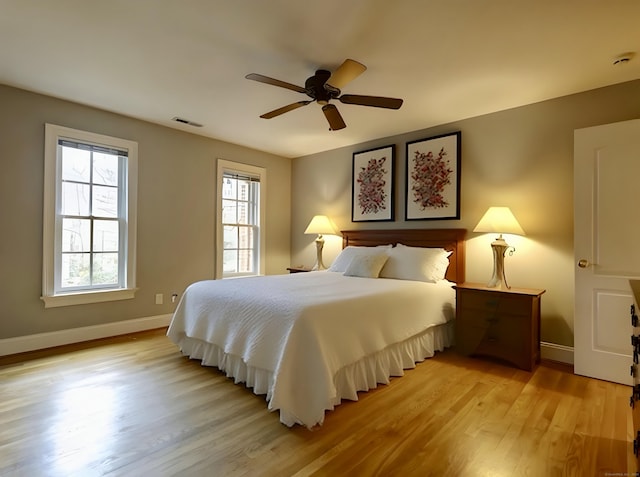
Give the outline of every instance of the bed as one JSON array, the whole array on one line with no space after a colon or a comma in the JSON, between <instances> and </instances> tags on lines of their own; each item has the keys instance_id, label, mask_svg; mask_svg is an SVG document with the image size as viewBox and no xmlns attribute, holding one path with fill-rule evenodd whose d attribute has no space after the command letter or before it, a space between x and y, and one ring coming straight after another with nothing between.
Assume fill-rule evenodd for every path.
<instances>
[{"instance_id":1,"label":"bed","mask_svg":"<svg viewBox=\"0 0 640 477\"><path fill-rule=\"evenodd\" d=\"M298 424L310 428L323 423L325 414L344 399L358 400L358 393L389 382L390 376L403 376L403 370L408 369L452 344L455 297L453 285L464 281L464 229L343 231L343 249L328 271L196 282L187 288L174 313L167 334L185 356L202 361L202 365L216 367L237 383L243 383L259 395L265 394L269 411L279 411L281 422L289 427ZM430 266L422 266L415 277L405 273L416 273L415 262Z\"/></svg>"}]
</instances>

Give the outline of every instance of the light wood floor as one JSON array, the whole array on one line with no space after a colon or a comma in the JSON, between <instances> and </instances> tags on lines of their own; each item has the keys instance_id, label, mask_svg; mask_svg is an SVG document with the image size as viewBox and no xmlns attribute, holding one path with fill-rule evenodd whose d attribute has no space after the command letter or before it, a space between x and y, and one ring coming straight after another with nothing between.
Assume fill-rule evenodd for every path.
<instances>
[{"instance_id":1,"label":"light wood floor","mask_svg":"<svg viewBox=\"0 0 640 477\"><path fill-rule=\"evenodd\" d=\"M301 427L288 428L280 424L277 413L268 413L265 400L213 370L181 356L162 329L44 352L0 358L0 476L81 476L104 475L131 476L372 476L583 476L632 475L630 388L574 375L561 366L544 364L531 373L483 360L461 357L448 349L387 385L361 395L359 402L346 402L327 414L324 425L311 431Z\"/></svg>"}]
</instances>

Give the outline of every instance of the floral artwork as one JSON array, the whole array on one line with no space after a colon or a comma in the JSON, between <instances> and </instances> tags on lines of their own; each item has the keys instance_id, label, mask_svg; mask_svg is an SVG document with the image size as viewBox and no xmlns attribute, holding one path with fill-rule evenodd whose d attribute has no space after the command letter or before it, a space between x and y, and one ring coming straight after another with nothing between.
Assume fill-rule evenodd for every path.
<instances>
[{"instance_id":1,"label":"floral artwork","mask_svg":"<svg viewBox=\"0 0 640 477\"><path fill-rule=\"evenodd\" d=\"M394 146L388 146L374 149L353 154L352 221L388 221L393 220L393 184Z\"/></svg>"},{"instance_id":2,"label":"floral artwork","mask_svg":"<svg viewBox=\"0 0 640 477\"><path fill-rule=\"evenodd\" d=\"M413 160L413 169L411 173L412 185L412 191L414 195L414 200L422 210L429 208L440 208L448 206L449 204L443 195L446 186L450 184L453 171L449 166L449 162L446 158L447 154L443 146L435 157L432 151L425 153L416 150Z\"/></svg>"},{"instance_id":3,"label":"floral artwork","mask_svg":"<svg viewBox=\"0 0 640 477\"><path fill-rule=\"evenodd\" d=\"M451 219L459 219L460 150L461 132L454 133L407 143L406 220Z\"/></svg>"},{"instance_id":4,"label":"floral artwork","mask_svg":"<svg viewBox=\"0 0 640 477\"><path fill-rule=\"evenodd\" d=\"M386 156L379 159L371 158L365 167L361 167L358 176L357 182L359 186L359 191L357 200L361 215L372 214L376 214L386 208L386 202L387 194L385 191L385 175L388 171L383 168L386 161Z\"/></svg>"}]
</instances>

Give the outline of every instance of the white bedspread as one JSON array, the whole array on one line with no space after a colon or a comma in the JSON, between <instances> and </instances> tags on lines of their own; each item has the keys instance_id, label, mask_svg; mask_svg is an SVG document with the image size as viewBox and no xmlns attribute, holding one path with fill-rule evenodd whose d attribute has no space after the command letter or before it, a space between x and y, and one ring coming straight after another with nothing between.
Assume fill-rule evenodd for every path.
<instances>
[{"instance_id":1,"label":"white bedspread","mask_svg":"<svg viewBox=\"0 0 640 477\"><path fill-rule=\"evenodd\" d=\"M455 299L452 283L444 281L434 284L413 281L349 277L333 272L306 273L196 282L187 289L175 312L167 334L186 354L227 371L228 375L252 385L257 394L266 392L270 410L280 410L281 421L290 426L297 423L310 427L323 422L325 410L332 409L341 396L337 396L335 379L340 370L395 344L403 342L453 318ZM230 357L225 367L220 356L206 361L203 350L194 350L193 341L213 344L223 356ZM268 383L257 383L261 378L243 376L247 370L236 372L227 368L237 366L233 358L240 358L250 372L265 375Z\"/></svg>"}]
</instances>

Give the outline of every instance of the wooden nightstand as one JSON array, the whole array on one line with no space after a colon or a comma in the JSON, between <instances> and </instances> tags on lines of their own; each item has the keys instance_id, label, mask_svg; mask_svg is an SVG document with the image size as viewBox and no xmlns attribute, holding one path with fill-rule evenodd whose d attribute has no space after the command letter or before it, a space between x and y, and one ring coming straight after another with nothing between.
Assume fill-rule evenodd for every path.
<instances>
[{"instance_id":1,"label":"wooden nightstand","mask_svg":"<svg viewBox=\"0 0 640 477\"><path fill-rule=\"evenodd\" d=\"M482 355L502 359L530 372L540 360L540 299L545 290L517 288L505 289L489 288L481 284L466 283L456 286L456 349L464 355Z\"/></svg>"},{"instance_id":2,"label":"wooden nightstand","mask_svg":"<svg viewBox=\"0 0 640 477\"><path fill-rule=\"evenodd\" d=\"M299 267L288 267L287 270L288 270L290 274L293 273L311 272L311 269L301 266Z\"/></svg>"}]
</instances>

